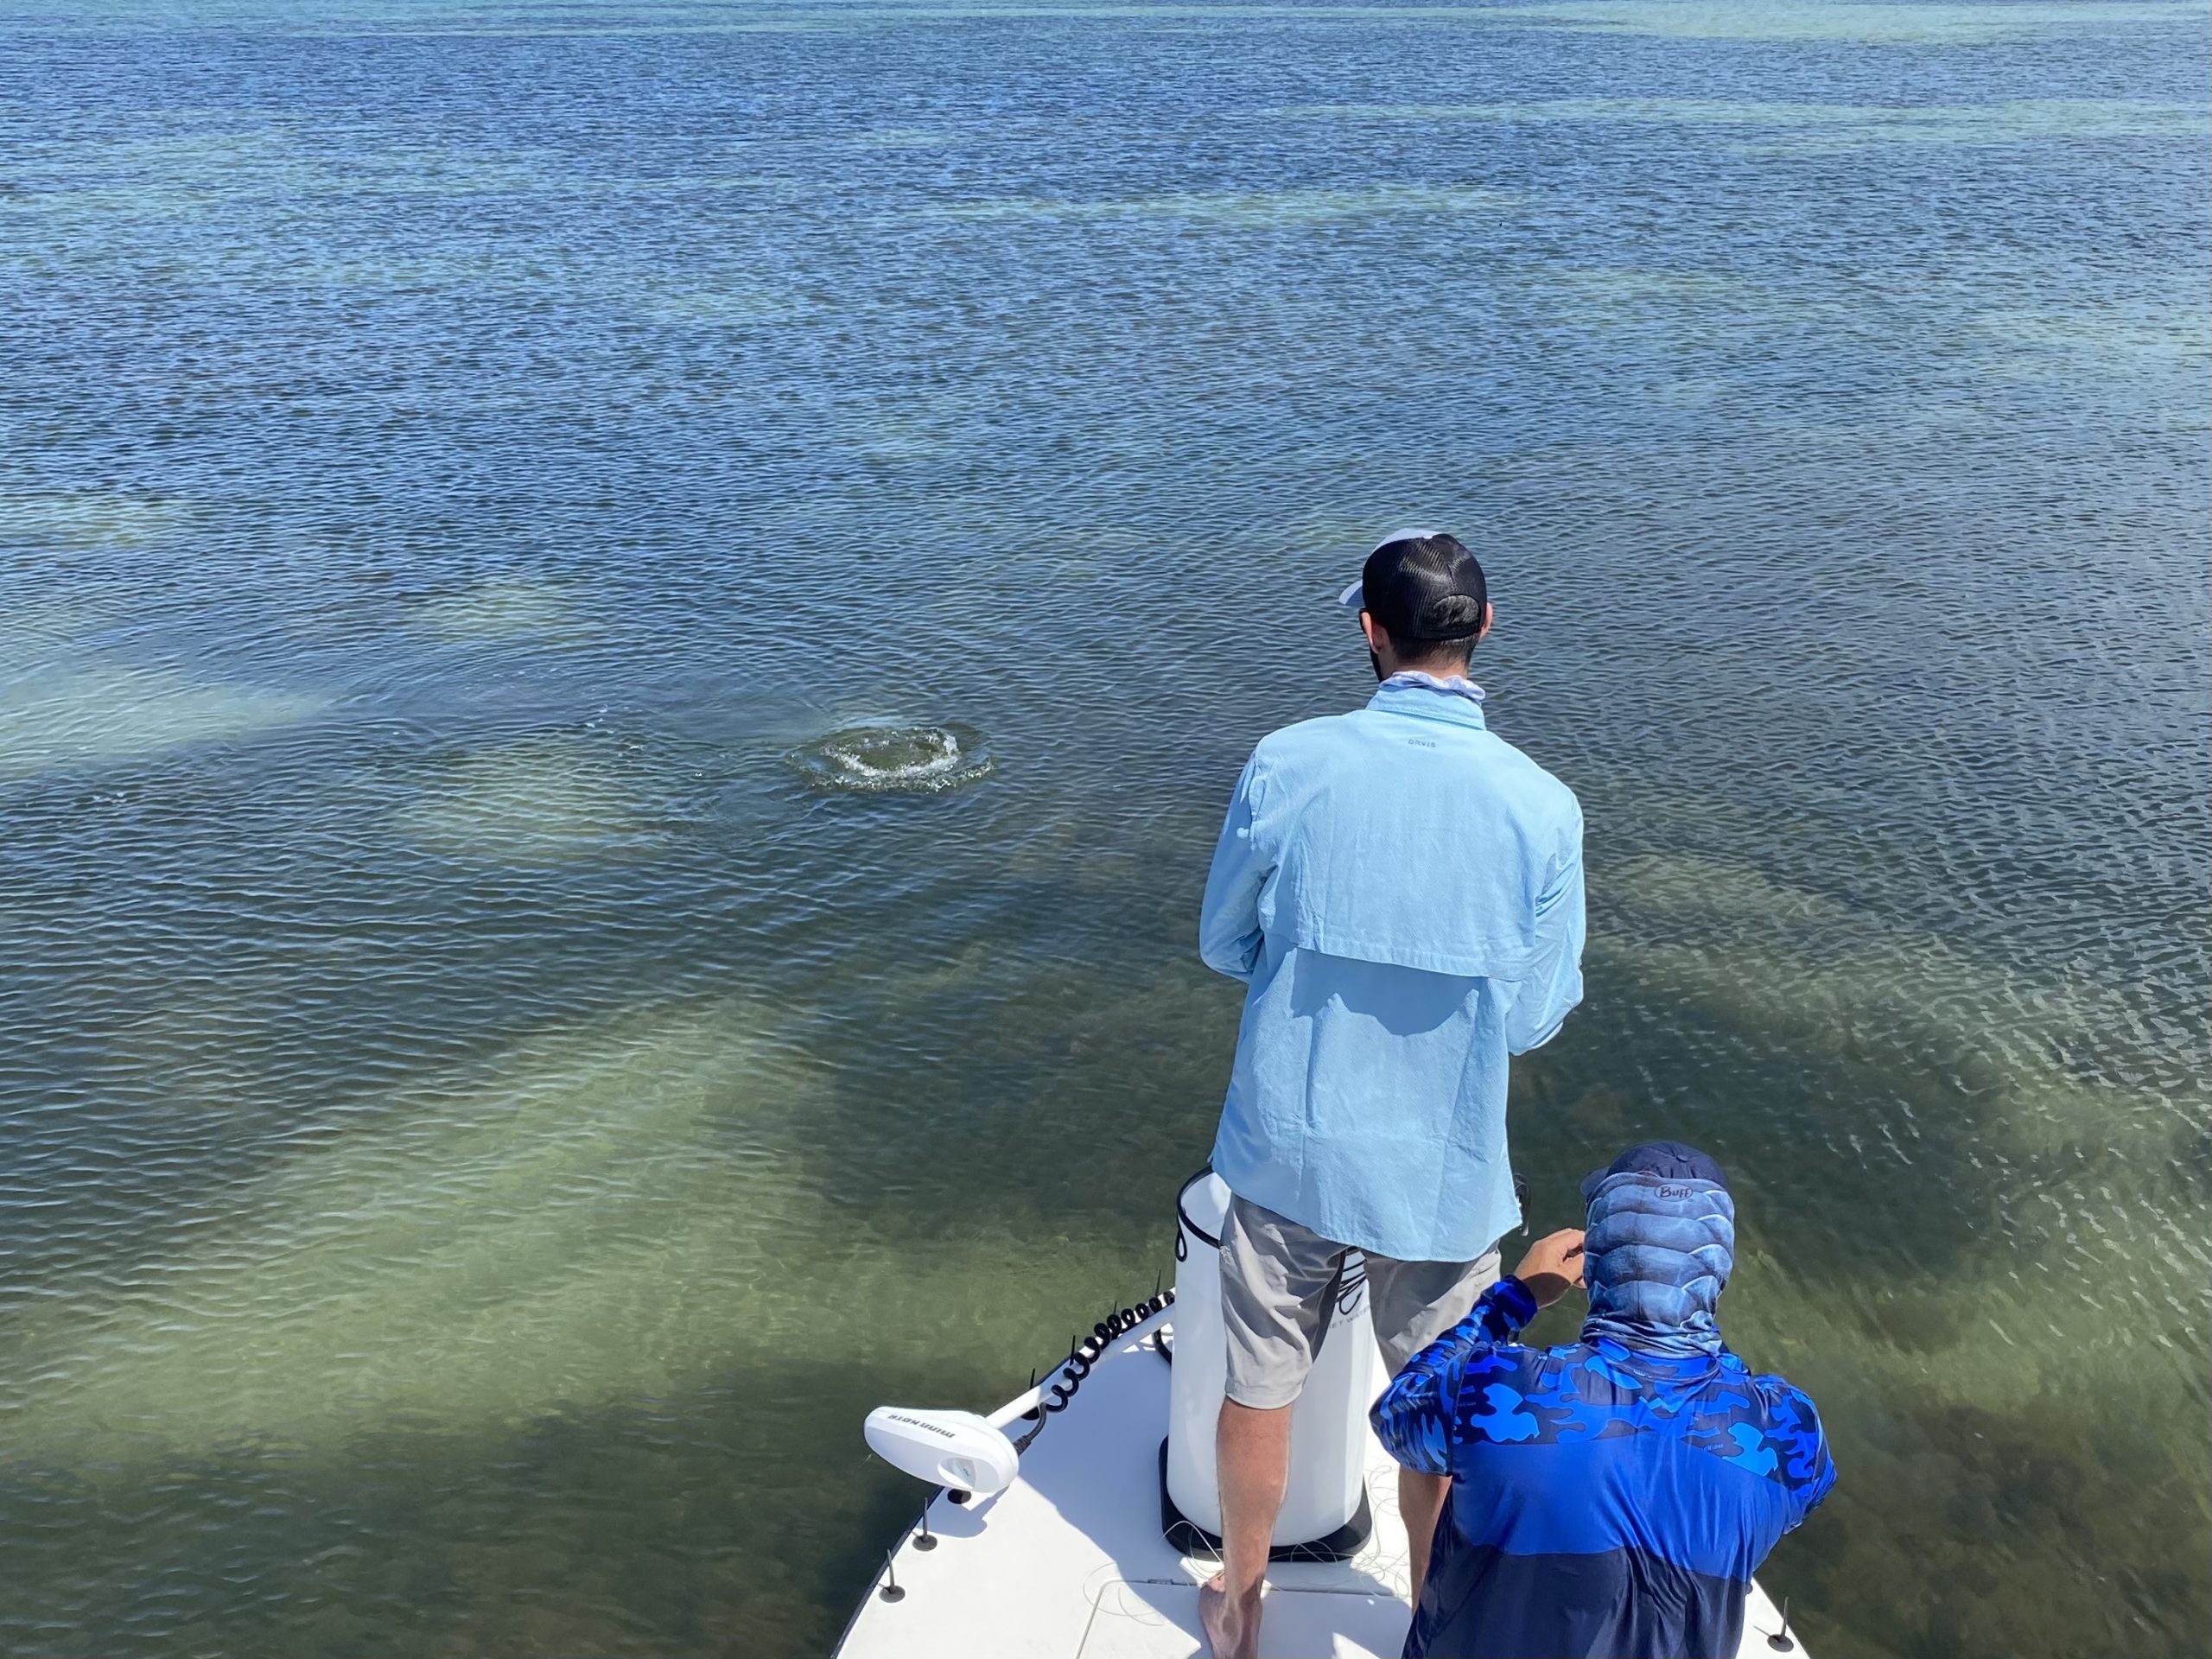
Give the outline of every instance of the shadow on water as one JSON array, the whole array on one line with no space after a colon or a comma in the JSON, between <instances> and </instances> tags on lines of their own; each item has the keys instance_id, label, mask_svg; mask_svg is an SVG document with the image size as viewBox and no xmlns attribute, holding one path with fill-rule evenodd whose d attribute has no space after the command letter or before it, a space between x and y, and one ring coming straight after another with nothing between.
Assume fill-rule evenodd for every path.
<instances>
[{"instance_id":1,"label":"shadow on water","mask_svg":"<svg viewBox=\"0 0 2212 1659\"><path fill-rule=\"evenodd\" d=\"M550 1410L522 1425L460 1431L435 1418L364 1419L339 1442L315 1452L279 1440L238 1441L188 1458L153 1455L127 1468L12 1459L0 1484L0 1501L40 1522L0 1540L10 1589L2 1623L11 1654L70 1656L137 1647L149 1603L160 1606L162 1653L197 1659L408 1650L501 1659L542 1653L628 1655L670 1651L822 1651L920 1491L908 1478L855 1456L857 1432L823 1443L821 1424L852 1425L881 1400L957 1386L985 1395L1009 1386L948 1345L920 1349L909 1333L893 1331L879 1348L858 1344L848 1365L758 1356L677 1390ZM138 1586L121 1596L97 1563L112 1556L138 1563ZM394 1553L377 1542L397 1533L426 1547Z\"/></svg>"}]
</instances>

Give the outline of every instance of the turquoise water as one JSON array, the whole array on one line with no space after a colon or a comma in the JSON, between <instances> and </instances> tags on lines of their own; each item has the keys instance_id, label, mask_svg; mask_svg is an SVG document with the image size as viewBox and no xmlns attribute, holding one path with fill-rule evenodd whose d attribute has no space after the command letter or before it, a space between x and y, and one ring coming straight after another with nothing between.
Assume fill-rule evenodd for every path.
<instances>
[{"instance_id":1,"label":"turquoise water","mask_svg":"<svg viewBox=\"0 0 2212 1659\"><path fill-rule=\"evenodd\" d=\"M1577 786L1589 811L1590 1001L1517 1077L1513 1136L1542 1226L1571 1220L1573 1178L1642 1133L1696 1138L1738 1173L1746 1247L1723 1314L1734 1345L1820 1400L1843 1484L1768 1569L1821 1656L2197 1653L2212 1623L2208 869L2207 29L2194 3L1334 5L0 4L0 1650L32 1656L819 1654L915 1493L861 1452L859 1416L882 1399L988 1407L1098 1313L1152 1290L1174 1183L1204 1156L1232 1043L1236 993L1192 961L1194 906L1222 802L1258 734L1365 696L1367 662L1329 601L1378 531L1433 518L1479 545L1501 613L1479 662L1496 724Z\"/></svg>"}]
</instances>

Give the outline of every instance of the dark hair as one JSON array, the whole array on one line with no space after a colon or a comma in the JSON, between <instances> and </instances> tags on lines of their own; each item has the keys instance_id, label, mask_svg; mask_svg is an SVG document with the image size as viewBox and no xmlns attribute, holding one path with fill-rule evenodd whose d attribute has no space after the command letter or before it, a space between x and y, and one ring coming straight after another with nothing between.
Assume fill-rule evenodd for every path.
<instances>
[{"instance_id":1,"label":"dark hair","mask_svg":"<svg viewBox=\"0 0 2212 1659\"><path fill-rule=\"evenodd\" d=\"M1477 641L1474 632L1456 637L1439 639L1426 639L1402 641L1394 634L1389 635L1391 644L1401 663L1408 668L1446 664L1463 672L1469 667Z\"/></svg>"}]
</instances>

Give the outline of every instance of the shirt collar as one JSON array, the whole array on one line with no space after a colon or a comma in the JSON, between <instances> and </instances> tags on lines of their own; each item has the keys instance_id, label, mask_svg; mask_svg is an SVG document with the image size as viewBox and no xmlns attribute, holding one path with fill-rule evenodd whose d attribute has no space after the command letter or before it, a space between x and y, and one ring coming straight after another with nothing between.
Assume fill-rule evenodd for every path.
<instances>
[{"instance_id":1,"label":"shirt collar","mask_svg":"<svg viewBox=\"0 0 2212 1659\"><path fill-rule=\"evenodd\" d=\"M1606 1362L1628 1369L1683 1378L1718 1369L1744 1373L1748 1369L1731 1350L1717 1344L1713 1351L1684 1355L1657 1352L1622 1340L1615 1335L1593 1333L1586 1328L1580 1339Z\"/></svg>"},{"instance_id":2,"label":"shirt collar","mask_svg":"<svg viewBox=\"0 0 2212 1659\"><path fill-rule=\"evenodd\" d=\"M1370 709L1483 728L1486 725L1482 708L1485 695L1482 688L1461 675L1440 677L1413 671L1406 671L1392 675L1381 684L1368 705Z\"/></svg>"}]
</instances>

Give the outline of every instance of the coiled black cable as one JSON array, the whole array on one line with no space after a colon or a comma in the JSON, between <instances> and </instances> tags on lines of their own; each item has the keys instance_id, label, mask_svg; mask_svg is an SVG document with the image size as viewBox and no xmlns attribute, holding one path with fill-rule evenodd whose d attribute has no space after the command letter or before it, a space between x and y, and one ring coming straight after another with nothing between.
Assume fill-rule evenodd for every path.
<instances>
[{"instance_id":1,"label":"coiled black cable","mask_svg":"<svg viewBox=\"0 0 2212 1659\"><path fill-rule=\"evenodd\" d=\"M1071 1344L1070 1354L1059 1377L1050 1382L1042 1404L1045 1412L1055 1414L1065 1410L1110 1342L1165 1310L1174 1300L1173 1289L1162 1291L1143 1302L1122 1309L1095 1324L1090 1337Z\"/></svg>"},{"instance_id":2,"label":"coiled black cable","mask_svg":"<svg viewBox=\"0 0 2212 1659\"><path fill-rule=\"evenodd\" d=\"M1111 1342L1161 1313L1174 1302L1174 1292L1167 1288L1134 1306L1123 1307L1096 1323L1089 1338L1071 1338L1069 1356L1032 1413L1033 1425L1014 1444L1017 1452L1025 1450L1041 1431L1047 1416L1065 1411Z\"/></svg>"}]
</instances>

